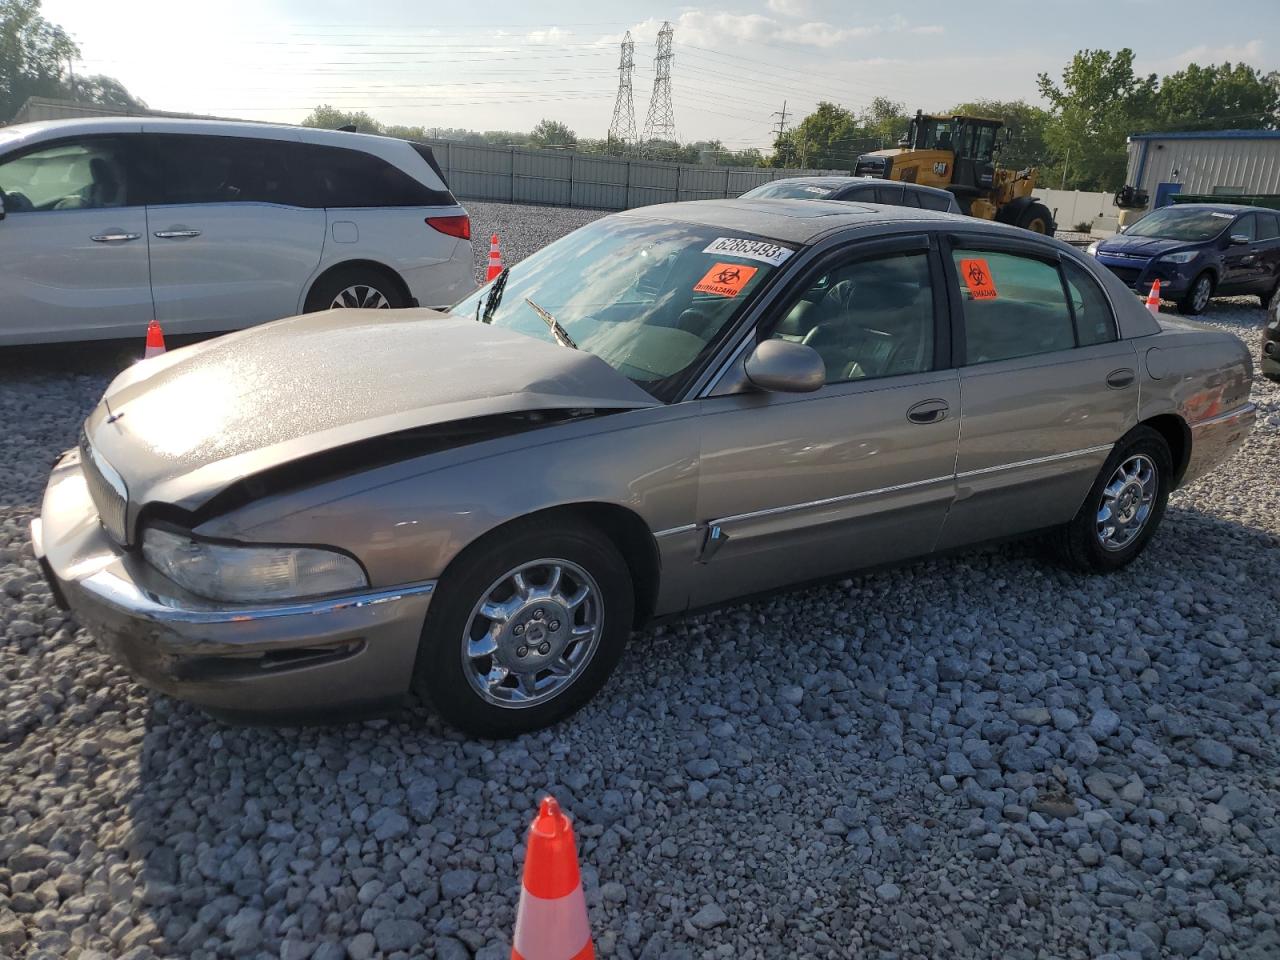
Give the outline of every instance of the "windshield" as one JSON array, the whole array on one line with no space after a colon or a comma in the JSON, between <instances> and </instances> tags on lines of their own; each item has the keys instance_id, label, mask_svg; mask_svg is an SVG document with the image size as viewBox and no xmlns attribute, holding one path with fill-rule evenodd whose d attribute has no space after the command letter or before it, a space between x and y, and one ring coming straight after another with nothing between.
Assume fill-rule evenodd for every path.
<instances>
[{"instance_id":1,"label":"windshield","mask_svg":"<svg viewBox=\"0 0 1280 960\"><path fill-rule=\"evenodd\" d=\"M1125 236L1149 237L1182 241L1206 241L1215 238L1235 219L1235 215L1218 210L1170 207L1157 210L1142 219L1125 231Z\"/></svg>"},{"instance_id":2,"label":"windshield","mask_svg":"<svg viewBox=\"0 0 1280 960\"><path fill-rule=\"evenodd\" d=\"M502 282L487 285L451 308L452 315L483 321L536 338L594 354L659 399L671 402L696 372L703 357L713 349L754 294L793 251L778 244L725 229L647 218L612 216L587 225L510 268ZM501 298L485 307L491 287Z\"/></svg>"},{"instance_id":3,"label":"windshield","mask_svg":"<svg viewBox=\"0 0 1280 960\"><path fill-rule=\"evenodd\" d=\"M776 181L761 185L743 194L741 198L748 199L772 198L779 199L820 199L828 196L835 191L836 187L822 185L811 182L797 181Z\"/></svg>"}]
</instances>

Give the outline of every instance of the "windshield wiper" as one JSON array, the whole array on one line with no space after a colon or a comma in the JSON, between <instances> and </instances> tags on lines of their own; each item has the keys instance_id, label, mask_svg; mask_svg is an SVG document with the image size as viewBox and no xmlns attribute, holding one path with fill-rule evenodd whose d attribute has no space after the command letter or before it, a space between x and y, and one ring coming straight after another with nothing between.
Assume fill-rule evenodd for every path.
<instances>
[{"instance_id":1,"label":"windshield wiper","mask_svg":"<svg viewBox=\"0 0 1280 960\"><path fill-rule=\"evenodd\" d=\"M548 312L536 304L529 298L525 296L524 301L541 317L548 326L556 340L563 345L574 349L578 349L577 345L558 321Z\"/></svg>"},{"instance_id":2,"label":"windshield wiper","mask_svg":"<svg viewBox=\"0 0 1280 960\"><path fill-rule=\"evenodd\" d=\"M503 269L493 282L488 294L483 300L477 301L477 311L476 320L486 324L491 322L493 314L496 310L502 298L510 268L508 267ZM483 304L483 312L480 311Z\"/></svg>"}]
</instances>

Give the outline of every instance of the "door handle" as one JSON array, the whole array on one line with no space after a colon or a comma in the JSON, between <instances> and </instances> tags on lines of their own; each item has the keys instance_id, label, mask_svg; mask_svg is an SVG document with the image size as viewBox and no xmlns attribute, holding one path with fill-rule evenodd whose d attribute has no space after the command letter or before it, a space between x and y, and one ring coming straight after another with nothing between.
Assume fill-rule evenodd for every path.
<instances>
[{"instance_id":1,"label":"door handle","mask_svg":"<svg viewBox=\"0 0 1280 960\"><path fill-rule=\"evenodd\" d=\"M156 238L167 239L183 239L197 237L201 234L199 230L175 230L157 231L153 234Z\"/></svg>"},{"instance_id":2,"label":"door handle","mask_svg":"<svg viewBox=\"0 0 1280 960\"><path fill-rule=\"evenodd\" d=\"M92 241L102 243L125 242L139 239L141 235L136 233L114 232L90 236Z\"/></svg>"},{"instance_id":3,"label":"door handle","mask_svg":"<svg viewBox=\"0 0 1280 960\"><path fill-rule=\"evenodd\" d=\"M930 399L914 404L907 412L907 418L910 422L918 424L927 424L938 423L945 419L949 411L949 405L945 400L937 399Z\"/></svg>"},{"instance_id":4,"label":"door handle","mask_svg":"<svg viewBox=\"0 0 1280 960\"><path fill-rule=\"evenodd\" d=\"M1108 387L1118 389L1126 387L1133 383L1135 378L1135 373L1133 369L1129 368L1122 368L1113 371L1107 375L1106 380Z\"/></svg>"}]
</instances>

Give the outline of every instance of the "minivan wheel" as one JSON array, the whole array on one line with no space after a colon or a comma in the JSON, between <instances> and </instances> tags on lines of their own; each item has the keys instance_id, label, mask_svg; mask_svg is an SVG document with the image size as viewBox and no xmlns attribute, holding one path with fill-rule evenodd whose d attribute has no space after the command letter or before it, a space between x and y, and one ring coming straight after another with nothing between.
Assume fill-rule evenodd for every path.
<instances>
[{"instance_id":1,"label":"minivan wheel","mask_svg":"<svg viewBox=\"0 0 1280 960\"><path fill-rule=\"evenodd\" d=\"M1066 564L1083 572L1104 573L1117 570L1133 561L1147 545L1164 515L1172 480L1172 460L1167 441L1153 428L1140 425L1128 433L1113 449L1076 516L1057 531L1056 544L1059 555Z\"/></svg>"},{"instance_id":2,"label":"minivan wheel","mask_svg":"<svg viewBox=\"0 0 1280 960\"><path fill-rule=\"evenodd\" d=\"M1207 307L1212 296L1214 284L1212 275L1207 271L1198 275L1188 289L1187 293L1178 301L1178 307L1180 312L1185 315L1192 316L1202 313Z\"/></svg>"},{"instance_id":3,"label":"minivan wheel","mask_svg":"<svg viewBox=\"0 0 1280 960\"><path fill-rule=\"evenodd\" d=\"M626 562L611 541L591 527L574 522L547 529L546 521L514 523L465 551L439 581L422 634L414 674L414 691L434 705L444 719L465 732L483 737L508 738L545 727L578 710L602 687L619 660L631 629L634 607L633 587Z\"/></svg>"},{"instance_id":4,"label":"minivan wheel","mask_svg":"<svg viewBox=\"0 0 1280 960\"><path fill-rule=\"evenodd\" d=\"M404 307L408 305L399 282L387 272L368 267L357 266L337 269L321 277L315 284L306 298L304 312L315 312L326 309L358 308L363 309L390 309Z\"/></svg>"}]
</instances>

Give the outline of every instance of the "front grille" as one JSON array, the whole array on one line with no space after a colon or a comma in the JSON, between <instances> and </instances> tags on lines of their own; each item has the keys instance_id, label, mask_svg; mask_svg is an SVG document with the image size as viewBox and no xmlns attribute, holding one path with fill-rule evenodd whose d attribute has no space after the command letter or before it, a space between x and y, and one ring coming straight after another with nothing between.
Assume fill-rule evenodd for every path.
<instances>
[{"instance_id":1,"label":"front grille","mask_svg":"<svg viewBox=\"0 0 1280 960\"><path fill-rule=\"evenodd\" d=\"M82 428L79 446L83 473L90 496L99 514L100 522L109 535L120 544L127 544L127 492L123 482L115 473L93 450Z\"/></svg>"},{"instance_id":2,"label":"front grille","mask_svg":"<svg viewBox=\"0 0 1280 960\"><path fill-rule=\"evenodd\" d=\"M1136 283L1141 273L1140 269L1113 266L1108 264L1108 269L1127 285L1132 286Z\"/></svg>"}]
</instances>

